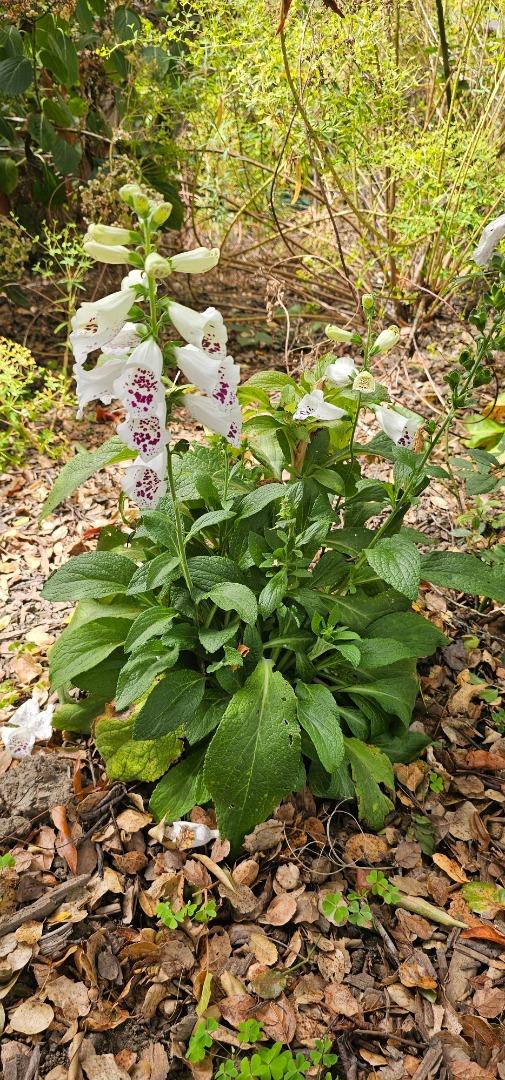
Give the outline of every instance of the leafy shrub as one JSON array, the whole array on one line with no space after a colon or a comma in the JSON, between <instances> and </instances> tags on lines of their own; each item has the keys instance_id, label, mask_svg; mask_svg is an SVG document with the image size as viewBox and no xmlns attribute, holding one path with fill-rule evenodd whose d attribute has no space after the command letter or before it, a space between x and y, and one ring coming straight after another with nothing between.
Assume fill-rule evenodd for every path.
<instances>
[{"instance_id":1,"label":"leafy shrub","mask_svg":"<svg viewBox=\"0 0 505 1080\"><path fill-rule=\"evenodd\" d=\"M30 445L56 458L61 454L61 443L55 436L49 424L44 425L43 418L52 408L57 400L61 401L62 389L60 379L50 372L38 368L35 359L29 349L4 337L0 337L0 470L8 464L21 462Z\"/></svg>"},{"instance_id":2,"label":"leafy shrub","mask_svg":"<svg viewBox=\"0 0 505 1080\"><path fill-rule=\"evenodd\" d=\"M96 741L112 778L158 780L150 804L156 818L179 819L196 803L214 801L220 830L234 846L288 794L308 784L316 795L339 799L357 797L360 816L377 829L393 806L393 762L414 758L428 740L409 728L418 688L415 663L445 641L443 634L411 609L422 581L505 600L504 570L468 554L440 551L420 554L424 537L403 520L439 468L430 464L430 455L475 388L490 381L489 359L504 344L505 260L494 258L499 277L471 317L476 336L448 377L448 411L438 425L388 405L388 391L374 375L374 360L398 341L398 328L377 329L373 296L363 296L364 334L327 327L328 351L297 380L282 372L259 372L237 391L246 420L240 443L241 410L236 401L237 367L226 354L226 329L214 308L199 314L157 295L158 283L173 272L205 270L216 264L218 253L201 249L166 260L155 252L160 209L135 188L126 187L122 195L139 220L134 230L93 227L84 246L92 258L134 265L118 293L79 309L72 335L80 408L93 397L120 398L128 411L118 435L97 452L70 462L45 510L50 511L100 464L141 454L124 474L122 495L140 507L140 520L126 517L124 527L104 531L95 552L76 556L50 576L43 593L51 601L79 601L73 618L51 650L50 670L53 689L78 688L89 696L57 712L56 725L84 731L114 698L116 710L96 721ZM204 445L170 444L165 418L177 404L228 440L214 436ZM365 409L378 421L382 431L368 442L357 441L357 422ZM392 464L392 475L384 481L366 476L366 461L372 456ZM181 348L165 343L165 374L159 344L170 324L191 343ZM168 374L174 363L203 394L197 395ZM88 372L83 361L98 344L105 350L97 366ZM331 349L334 340L351 346L354 357L338 357ZM129 307L137 322L117 335L119 314L127 320Z\"/></svg>"}]
</instances>

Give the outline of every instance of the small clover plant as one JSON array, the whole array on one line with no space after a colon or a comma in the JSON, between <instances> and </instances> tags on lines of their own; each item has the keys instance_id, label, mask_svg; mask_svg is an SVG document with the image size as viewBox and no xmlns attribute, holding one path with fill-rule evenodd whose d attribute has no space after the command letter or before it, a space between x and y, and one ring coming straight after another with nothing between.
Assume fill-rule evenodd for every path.
<instances>
[{"instance_id":1,"label":"small clover plant","mask_svg":"<svg viewBox=\"0 0 505 1080\"><path fill-rule=\"evenodd\" d=\"M210 900L203 904L197 901L189 902L185 904L178 910L174 910L170 904L165 902L159 902L156 908L156 914L167 928L174 930L187 918L193 919L198 922L206 923L215 918L217 914L215 900Z\"/></svg>"}]
</instances>

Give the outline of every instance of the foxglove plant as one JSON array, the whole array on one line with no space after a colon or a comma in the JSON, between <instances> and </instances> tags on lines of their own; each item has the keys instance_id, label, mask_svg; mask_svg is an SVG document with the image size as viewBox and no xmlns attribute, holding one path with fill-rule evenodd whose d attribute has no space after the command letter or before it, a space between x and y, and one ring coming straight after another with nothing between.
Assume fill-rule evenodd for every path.
<instances>
[{"instance_id":1,"label":"foxglove plant","mask_svg":"<svg viewBox=\"0 0 505 1080\"><path fill-rule=\"evenodd\" d=\"M462 552L422 550L422 536L403 522L431 478L430 456L460 409L471 403L476 388L490 380L493 351L504 348L505 262L494 256L498 276L472 316L474 339L447 376L449 404L440 422L424 421L391 397L382 377L400 333L396 327L377 327L374 297L363 297L364 333L328 326L329 351L297 379L281 371L259 371L239 387L238 368L227 354L227 334L222 318L213 307L198 314L157 292L173 271L200 272L215 264L217 253L199 250L166 260L155 250L156 229L165 212L130 187L124 194L138 215L135 238L94 232L89 242L128 251L129 273L120 291L75 316L76 376L81 407L94 397L121 402L126 412L115 439L67 465L45 507L47 514L96 466L133 457L122 479L124 493L140 507L140 520L101 535L97 551L78 555L52 574L43 591L48 600L78 600L77 613L51 650L51 684L65 698L53 717L56 728L93 732L111 779L157 781L150 807L157 818L179 823L196 803L214 802L220 834L234 845L286 795L308 783L314 794L341 800L357 796L360 817L378 829L393 806L393 761L411 761L430 740L410 726L418 688L415 663L448 640L414 608L421 580L505 601L505 572L499 566ZM167 425L175 402L216 435L203 444L172 443ZM365 475L370 456L392 465L391 476L381 480ZM187 344L167 347L163 339L170 324ZM103 350L94 368L87 372L83 360L95 347ZM348 355L339 357L333 347L343 345ZM181 373L196 390L180 386ZM370 441L361 432L376 430Z\"/></svg>"}]
</instances>

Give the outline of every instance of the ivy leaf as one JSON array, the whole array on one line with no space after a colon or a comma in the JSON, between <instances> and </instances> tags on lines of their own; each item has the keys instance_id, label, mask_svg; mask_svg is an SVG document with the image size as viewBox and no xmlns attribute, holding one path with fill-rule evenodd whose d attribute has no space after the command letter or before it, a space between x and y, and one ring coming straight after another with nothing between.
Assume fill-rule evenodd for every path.
<instances>
[{"instance_id":1,"label":"ivy leaf","mask_svg":"<svg viewBox=\"0 0 505 1080\"><path fill-rule=\"evenodd\" d=\"M296 689L298 721L309 736L316 750L322 765L328 773L333 774L341 763L344 756L344 742L340 727L338 710L334 698L329 689L321 684L306 684L302 682L298 682Z\"/></svg>"},{"instance_id":2,"label":"ivy leaf","mask_svg":"<svg viewBox=\"0 0 505 1080\"><path fill-rule=\"evenodd\" d=\"M46 599L54 601L64 601L86 599L96 599L125 591L136 569L132 560L124 556L105 551L96 551L75 556L52 573L43 587L42 596Z\"/></svg>"},{"instance_id":3,"label":"ivy leaf","mask_svg":"<svg viewBox=\"0 0 505 1080\"><path fill-rule=\"evenodd\" d=\"M369 564L378 577L390 585L398 592L414 601L417 597L421 574L421 558L417 548L412 542L403 536L399 534L379 540L375 546L365 549L364 553Z\"/></svg>"},{"instance_id":4,"label":"ivy leaf","mask_svg":"<svg viewBox=\"0 0 505 1080\"><path fill-rule=\"evenodd\" d=\"M211 742L205 759L204 780L216 807L219 829L236 850L246 833L267 816L282 798L295 788L300 774L301 754L300 732L296 719L296 698L293 690L281 673L272 671L272 661L261 659L255 669L242 688L235 693Z\"/></svg>"},{"instance_id":5,"label":"ivy leaf","mask_svg":"<svg viewBox=\"0 0 505 1080\"><path fill-rule=\"evenodd\" d=\"M133 737L140 740L157 738L182 727L190 720L203 697L205 685L204 677L196 671L182 668L170 673L155 686L136 717Z\"/></svg>"},{"instance_id":6,"label":"ivy leaf","mask_svg":"<svg viewBox=\"0 0 505 1080\"><path fill-rule=\"evenodd\" d=\"M345 745L356 790L360 818L364 820L374 829L382 828L386 815L395 807L392 802L381 790L378 784L383 783L389 790L394 791L394 775L391 763L384 753L376 748L354 738L345 738Z\"/></svg>"},{"instance_id":7,"label":"ivy leaf","mask_svg":"<svg viewBox=\"0 0 505 1080\"><path fill-rule=\"evenodd\" d=\"M173 732L153 740L134 740L132 736L133 730L133 718L128 720L106 717L96 726L95 737L96 745L105 762L109 779L126 781L133 780L154 781L162 775L170 764L179 757L182 749L181 739Z\"/></svg>"}]
</instances>

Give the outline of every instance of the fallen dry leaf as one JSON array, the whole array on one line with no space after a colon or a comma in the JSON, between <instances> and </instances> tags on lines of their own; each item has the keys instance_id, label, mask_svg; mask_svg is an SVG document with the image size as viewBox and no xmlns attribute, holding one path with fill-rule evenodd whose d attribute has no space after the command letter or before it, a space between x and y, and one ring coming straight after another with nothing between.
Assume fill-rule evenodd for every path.
<instances>
[{"instance_id":1,"label":"fallen dry leaf","mask_svg":"<svg viewBox=\"0 0 505 1080\"><path fill-rule=\"evenodd\" d=\"M330 1012L336 1015L342 1015L351 1018L359 1014L361 1010L358 1002L349 988L339 984L333 984L326 987L324 997L325 1003Z\"/></svg>"},{"instance_id":2,"label":"fallen dry leaf","mask_svg":"<svg viewBox=\"0 0 505 1080\"><path fill-rule=\"evenodd\" d=\"M448 875L455 882L463 884L468 882L468 877L456 861L440 853L435 853L432 858L434 863Z\"/></svg>"},{"instance_id":3,"label":"fallen dry leaf","mask_svg":"<svg viewBox=\"0 0 505 1080\"><path fill-rule=\"evenodd\" d=\"M434 990L437 986L437 979L435 970L428 956L421 949L415 949L407 960L400 964L398 972L402 984L407 987L419 987L426 990Z\"/></svg>"},{"instance_id":4,"label":"fallen dry leaf","mask_svg":"<svg viewBox=\"0 0 505 1080\"><path fill-rule=\"evenodd\" d=\"M14 1031L27 1035L34 1035L46 1030L50 1025L54 1018L54 1012L51 1006L42 1002L35 998L29 998L16 1007L10 1018L10 1024Z\"/></svg>"},{"instance_id":5,"label":"fallen dry leaf","mask_svg":"<svg viewBox=\"0 0 505 1080\"><path fill-rule=\"evenodd\" d=\"M258 919L262 923L274 926L282 926L288 923L293 917L296 911L297 905L297 900L291 893L281 893L274 898L264 914Z\"/></svg>"},{"instance_id":6,"label":"fallen dry leaf","mask_svg":"<svg viewBox=\"0 0 505 1080\"><path fill-rule=\"evenodd\" d=\"M252 930L249 936L249 946L254 955L256 960L261 964L269 966L277 963L278 957L278 951L275 943L268 938L265 934L258 930Z\"/></svg>"},{"instance_id":7,"label":"fallen dry leaf","mask_svg":"<svg viewBox=\"0 0 505 1080\"><path fill-rule=\"evenodd\" d=\"M267 1036L274 1041L279 1041L288 1047L294 1037L296 1029L296 1014L292 1004L284 995L276 1001L271 1001L263 1005L255 1011L256 1018L260 1021Z\"/></svg>"},{"instance_id":8,"label":"fallen dry leaf","mask_svg":"<svg viewBox=\"0 0 505 1080\"><path fill-rule=\"evenodd\" d=\"M372 864L383 863L387 856L389 851L388 845L383 837L371 834L361 833L356 833L347 840L344 850L344 858L347 863L363 862Z\"/></svg>"},{"instance_id":9,"label":"fallen dry leaf","mask_svg":"<svg viewBox=\"0 0 505 1080\"><path fill-rule=\"evenodd\" d=\"M477 990L474 995L473 999L473 1003L480 1016L489 1019L494 1019L502 1014L505 1009L505 991L497 987L488 986Z\"/></svg>"}]
</instances>

